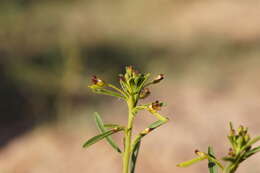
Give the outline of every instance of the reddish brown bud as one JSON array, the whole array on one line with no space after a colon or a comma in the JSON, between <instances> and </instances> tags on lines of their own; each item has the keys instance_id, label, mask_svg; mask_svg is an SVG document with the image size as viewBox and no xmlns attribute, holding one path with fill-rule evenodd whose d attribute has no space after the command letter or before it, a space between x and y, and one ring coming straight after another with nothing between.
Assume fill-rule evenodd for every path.
<instances>
[{"instance_id":1,"label":"reddish brown bud","mask_svg":"<svg viewBox=\"0 0 260 173\"><path fill-rule=\"evenodd\" d=\"M127 70L133 71L134 67L133 69L133 66L130 65L130 66L125 67L127 68Z\"/></svg>"},{"instance_id":2,"label":"reddish brown bud","mask_svg":"<svg viewBox=\"0 0 260 173\"><path fill-rule=\"evenodd\" d=\"M158 83L162 80L164 79L164 75L163 74L159 74L159 76L158 74L152 82L154 84Z\"/></svg>"},{"instance_id":3,"label":"reddish brown bud","mask_svg":"<svg viewBox=\"0 0 260 173\"><path fill-rule=\"evenodd\" d=\"M126 69L126 73L128 73L128 75L132 75L132 74L134 70L133 66L127 66Z\"/></svg>"},{"instance_id":4,"label":"reddish brown bud","mask_svg":"<svg viewBox=\"0 0 260 173\"><path fill-rule=\"evenodd\" d=\"M151 128L147 128L140 133L143 135L147 135L148 133L152 131L152 129Z\"/></svg>"},{"instance_id":5,"label":"reddish brown bud","mask_svg":"<svg viewBox=\"0 0 260 173\"><path fill-rule=\"evenodd\" d=\"M150 95L151 93L149 89L150 88L144 88L141 92L140 94L140 98L143 99L144 99Z\"/></svg>"},{"instance_id":6,"label":"reddish brown bud","mask_svg":"<svg viewBox=\"0 0 260 173\"><path fill-rule=\"evenodd\" d=\"M200 152L197 148L194 152L195 152L196 155L199 151Z\"/></svg>"},{"instance_id":7,"label":"reddish brown bud","mask_svg":"<svg viewBox=\"0 0 260 173\"><path fill-rule=\"evenodd\" d=\"M133 73L137 75L138 74L139 74L141 73L137 70L135 69L134 68Z\"/></svg>"},{"instance_id":8,"label":"reddish brown bud","mask_svg":"<svg viewBox=\"0 0 260 173\"><path fill-rule=\"evenodd\" d=\"M150 107L151 109L157 111L161 110L162 104L162 102L161 104L158 100L154 102L153 102L151 106Z\"/></svg>"},{"instance_id":9,"label":"reddish brown bud","mask_svg":"<svg viewBox=\"0 0 260 173\"><path fill-rule=\"evenodd\" d=\"M112 129L113 132L117 132L119 129L120 128L116 127Z\"/></svg>"},{"instance_id":10,"label":"reddish brown bud","mask_svg":"<svg viewBox=\"0 0 260 173\"><path fill-rule=\"evenodd\" d=\"M236 135L236 131L233 129L231 129L230 132L230 136L235 136Z\"/></svg>"},{"instance_id":11,"label":"reddish brown bud","mask_svg":"<svg viewBox=\"0 0 260 173\"><path fill-rule=\"evenodd\" d=\"M125 78L123 74L119 74L118 77L119 75L119 80L121 81L125 81Z\"/></svg>"},{"instance_id":12,"label":"reddish brown bud","mask_svg":"<svg viewBox=\"0 0 260 173\"><path fill-rule=\"evenodd\" d=\"M96 77L98 76L93 75L92 79L92 83L95 85L100 86L98 87L102 87L106 84L100 79Z\"/></svg>"},{"instance_id":13,"label":"reddish brown bud","mask_svg":"<svg viewBox=\"0 0 260 173\"><path fill-rule=\"evenodd\" d=\"M229 148L229 150L228 155L231 156L235 156L234 150L231 148Z\"/></svg>"},{"instance_id":14,"label":"reddish brown bud","mask_svg":"<svg viewBox=\"0 0 260 173\"><path fill-rule=\"evenodd\" d=\"M93 74L91 81L92 79L92 83L95 84L99 81L98 80L96 76L94 75Z\"/></svg>"}]
</instances>

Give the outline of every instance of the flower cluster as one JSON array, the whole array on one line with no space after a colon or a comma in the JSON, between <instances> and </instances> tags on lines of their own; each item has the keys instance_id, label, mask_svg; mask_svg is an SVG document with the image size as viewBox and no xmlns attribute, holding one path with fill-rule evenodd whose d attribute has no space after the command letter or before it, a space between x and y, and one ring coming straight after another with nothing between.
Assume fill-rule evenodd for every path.
<instances>
[{"instance_id":1,"label":"flower cluster","mask_svg":"<svg viewBox=\"0 0 260 173\"><path fill-rule=\"evenodd\" d=\"M230 136L229 134L228 138L232 146L233 147L229 149L229 153L228 155L232 157L236 157L240 152L242 148L243 148L247 151L248 150L250 150L251 146L247 146L246 145L250 140L250 137L248 133L248 129L241 125L238 129L238 132L236 133L231 124ZM244 148L245 146L247 147L245 148Z\"/></svg>"},{"instance_id":2,"label":"flower cluster","mask_svg":"<svg viewBox=\"0 0 260 173\"><path fill-rule=\"evenodd\" d=\"M147 98L151 93L150 89L147 87L153 84L156 84L160 82L164 79L164 75L162 74L157 75L155 78L150 81L148 81L150 77L149 73L145 74L141 73L135 69L131 66L127 66L125 74L119 74L119 81L121 88L119 88L111 84L105 82L94 74L91 80L93 84L89 86L95 93L102 94L119 97L127 101L130 97L133 99L134 105L137 105L138 100ZM159 101L155 101L155 102L151 104L150 110L155 111L156 111L160 110L162 105Z\"/></svg>"}]
</instances>

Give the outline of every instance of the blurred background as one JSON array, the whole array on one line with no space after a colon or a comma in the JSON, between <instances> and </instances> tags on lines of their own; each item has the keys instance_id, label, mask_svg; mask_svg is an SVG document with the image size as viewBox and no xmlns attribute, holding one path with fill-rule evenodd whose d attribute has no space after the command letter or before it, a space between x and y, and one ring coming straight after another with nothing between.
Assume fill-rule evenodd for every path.
<instances>
[{"instance_id":1,"label":"blurred background","mask_svg":"<svg viewBox=\"0 0 260 173\"><path fill-rule=\"evenodd\" d=\"M1 0L0 5L0 167L0 173L43 173L110 172L121 173L121 157L103 141L86 150L81 147L84 141L98 133L93 120L93 112L98 111L107 123L126 123L127 119L126 107L120 100L92 93L87 87L93 74L113 83L117 83L117 74L123 72L125 65L132 65L142 72L151 72L154 76L163 72L166 78L163 82L151 88L152 95L144 101L149 103L157 99L164 101L167 105L162 112L169 117L171 121L145 138L143 141L136 172L163 173L179 172L184 173L196 173L207 172L206 163L201 163L185 169L177 168L175 164L193 158L195 149L206 151L208 145L212 145L218 158L227 154L229 146L226 137L229 131L227 122L232 121L237 125L243 124L248 127L253 137L260 134L260 82L259 78L260 70L260 0L220 0L216 1L198 0L133 0L129 1L109 0ZM256 155L242 164L237 173L260 173L260 155ZM155 119L147 114L142 112L136 121L136 131L143 129ZM120 142L120 136L115 135L115 139Z\"/></svg>"}]
</instances>

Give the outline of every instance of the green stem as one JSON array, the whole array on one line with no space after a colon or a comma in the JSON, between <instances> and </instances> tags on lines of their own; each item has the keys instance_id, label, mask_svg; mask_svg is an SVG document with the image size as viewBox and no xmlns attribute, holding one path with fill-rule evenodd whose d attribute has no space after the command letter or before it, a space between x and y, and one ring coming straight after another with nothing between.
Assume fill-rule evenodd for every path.
<instances>
[{"instance_id":1,"label":"green stem","mask_svg":"<svg viewBox=\"0 0 260 173\"><path fill-rule=\"evenodd\" d=\"M125 148L123 158L123 173L129 173L129 168L131 153L131 145L132 131L134 116L133 112L135 105L133 99L134 98L130 98L128 102L129 115L128 116L128 124L126 129L125 130Z\"/></svg>"},{"instance_id":2,"label":"green stem","mask_svg":"<svg viewBox=\"0 0 260 173\"><path fill-rule=\"evenodd\" d=\"M231 164L233 163L230 164L226 167L225 168L223 172L224 173L234 173L238 167L238 165L236 164Z\"/></svg>"}]
</instances>

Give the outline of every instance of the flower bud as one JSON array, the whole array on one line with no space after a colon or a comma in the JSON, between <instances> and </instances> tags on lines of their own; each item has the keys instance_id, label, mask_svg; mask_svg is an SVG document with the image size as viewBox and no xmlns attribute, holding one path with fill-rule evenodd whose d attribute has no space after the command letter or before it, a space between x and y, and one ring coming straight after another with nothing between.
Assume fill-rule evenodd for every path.
<instances>
[{"instance_id":1,"label":"flower bud","mask_svg":"<svg viewBox=\"0 0 260 173\"><path fill-rule=\"evenodd\" d=\"M197 149L193 152L196 154L199 152L201 152Z\"/></svg>"},{"instance_id":2,"label":"flower bud","mask_svg":"<svg viewBox=\"0 0 260 173\"><path fill-rule=\"evenodd\" d=\"M123 74L119 74L118 77L119 77L119 81L125 81L125 78Z\"/></svg>"},{"instance_id":3,"label":"flower bud","mask_svg":"<svg viewBox=\"0 0 260 173\"><path fill-rule=\"evenodd\" d=\"M207 155L203 152L200 152L200 151L196 149L195 152L195 154L199 156L200 157L205 157Z\"/></svg>"},{"instance_id":4,"label":"flower bud","mask_svg":"<svg viewBox=\"0 0 260 173\"><path fill-rule=\"evenodd\" d=\"M103 87L105 84L105 82L98 78L96 77L98 76L93 75L92 79L92 83L95 85L100 86L98 87Z\"/></svg>"},{"instance_id":5,"label":"flower bud","mask_svg":"<svg viewBox=\"0 0 260 173\"><path fill-rule=\"evenodd\" d=\"M228 155L233 157L234 156L235 156L234 150L231 148L229 148L229 150Z\"/></svg>"},{"instance_id":6,"label":"flower bud","mask_svg":"<svg viewBox=\"0 0 260 173\"><path fill-rule=\"evenodd\" d=\"M132 76L134 70L133 66L126 66L126 73L130 76Z\"/></svg>"},{"instance_id":7,"label":"flower bud","mask_svg":"<svg viewBox=\"0 0 260 173\"><path fill-rule=\"evenodd\" d=\"M164 103L160 103L157 99L157 101L153 102L150 106L149 108L154 111L158 111L162 109L161 108L163 104Z\"/></svg>"},{"instance_id":8,"label":"flower bud","mask_svg":"<svg viewBox=\"0 0 260 173\"><path fill-rule=\"evenodd\" d=\"M145 88L141 91L140 95L140 99L144 99L150 95L151 93L149 89L150 88Z\"/></svg>"},{"instance_id":9,"label":"flower bud","mask_svg":"<svg viewBox=\"0 0 260 173\"><path fill-rule=\"evenodd\" d=\"M147 128L140 133L143 135L147 135L148 133L152 131L152 129L151 128Z\"/></svg>"},{"instance_id":10,"label":"flower bud","mask_svg":"<svg viewBox=\"0 0 260 173\"><path fill-rule=\"evenodd\" d=\"M250 139L251 139L249 134L247 134L244 136L244 140L246 143L250 141Z\"/></svg>"},{"instance_id":11,"label":"flower bud","mask_svg":"<svg viewBox=\"0 0 260 173\"><path fill-rule=\"evenodd\" d=\"M119 127L116 127L112 129L113 132L117 132L119 129Z\"/></svg>"},{"instance_id":12,"label":"flower bud","mask_svg":"<svg viewBox=\"0 0 260 173\"><path fill-rule=\"evenodd\" d=\"M133 76L136 77L141 74L140 73L138 70L134 69L133 70Z\"/></svg>"},{"instance_id":13,"label":"flower bud","mask_svg":"<svg viewBox=\"0 0 260 173\"><path fill-rule=\"evenodd\" d=\"M232 137L236 135L236 131L233 129L231 129L230 132L230 136Z\"/></svg>"},{"instance_id":14,"label":"flower bud","mask_svg":"<svg viewBox=\"0 0 260 173\"><path fill-rule=\"evenodd\" d=\"M236 141L236 142L238 146L238 147L242 147L244 142L244 138L242 136L238 136L237 140Z\"/></svg>"},{"instance_id":15,"label":"flower bud","mask_svg":"<svg viewBox=\"0 0 260 173\"><path fill-rule=\"evenodd\" d=\"M158 83L162 80L164 79L164 75L162 74L160 74L156 76L152 82L154 84Z\"/></svg>"}]
</instances>

